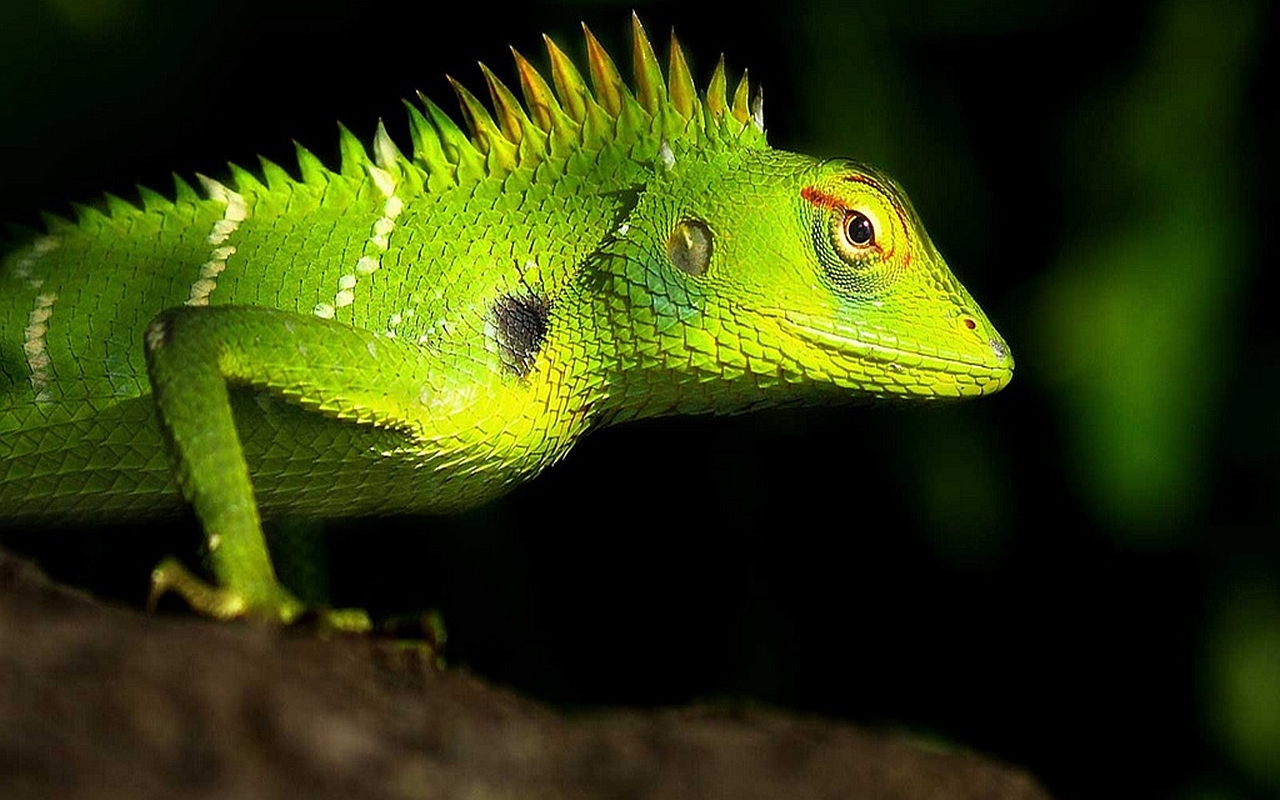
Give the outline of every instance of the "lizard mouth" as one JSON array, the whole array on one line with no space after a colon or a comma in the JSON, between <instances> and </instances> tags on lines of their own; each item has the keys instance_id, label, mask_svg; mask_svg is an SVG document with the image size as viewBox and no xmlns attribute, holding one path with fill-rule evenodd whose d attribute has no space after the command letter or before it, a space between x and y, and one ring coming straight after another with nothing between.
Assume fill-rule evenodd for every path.
<instances>
[{"instance_id":1,"label":"lizard mouth","mask_svg":"<svg viewBox=\"0 0 1280 800\"><path fill-rule=\"evenodd\" d=\"M1008 347L1002 339L994 335L987 341L987 347L971 354L943 350L934 346L903 342L894 337L879 335L830 320L815 321L812 317L793 311L778 310L771 314L783 329L803 340L826 351L868 362L883 364L886 370L902 372L912 371L937 373L967 377L979 394L988 394L1000 390L1011 380L1014 362Z\"/></svg>"}]
</instances>

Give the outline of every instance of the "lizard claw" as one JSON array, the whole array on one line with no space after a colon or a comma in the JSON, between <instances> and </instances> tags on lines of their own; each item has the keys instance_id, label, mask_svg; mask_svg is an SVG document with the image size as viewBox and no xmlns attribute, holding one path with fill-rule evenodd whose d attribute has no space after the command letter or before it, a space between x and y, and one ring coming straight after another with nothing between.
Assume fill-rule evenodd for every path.
<instances>
[{"instance_id":1,"label":"lizard claw","mask_svg":"<svg viewBox=\"0 0 1280 800\"><path fill-rule=\"evenodd\" d=\"M280 586L268 598L252 602L242 594L226 588L215 586L195 575L177 559L170 557L161 562L151 573L151 586L147 602L147 610L154 613L161 597L171 592L179 596L193 610L200 614L219 620L245 619L273 625L289 625L308 617L315 618L323 629L351 633L363 633L372 630L372 623L367 613L360 609L309 609Z\"/></svg>"}]
</instances>

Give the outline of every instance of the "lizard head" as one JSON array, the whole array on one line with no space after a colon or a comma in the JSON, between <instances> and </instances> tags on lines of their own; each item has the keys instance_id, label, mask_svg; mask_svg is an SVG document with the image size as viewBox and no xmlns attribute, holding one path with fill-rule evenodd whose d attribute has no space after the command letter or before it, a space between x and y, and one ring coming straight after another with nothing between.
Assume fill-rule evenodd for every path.
<instances>
[{"instance_id":1,"label":"lizard head","mask_svg":"<svg viewBox=\"0 0 1280 800\"><path fill-rule=\"evenodd\" d=\"M624 350L649 354L652 370L667 377L644 376L631 392L652 391L654 382L680 385L650 402L650 413L698 410L732 411L777 402L823 402L848 398L930 399L975 397L1000 391L1012 378L1013 358L1005 342L935 248L903 192L886 175L852 161L815 159L778 151L756 149L701 159L664 154L665 172L643 192L614 244L612 293L626 292L626 320L615 315L609 323Z\"/></svg>"}]
</instances>

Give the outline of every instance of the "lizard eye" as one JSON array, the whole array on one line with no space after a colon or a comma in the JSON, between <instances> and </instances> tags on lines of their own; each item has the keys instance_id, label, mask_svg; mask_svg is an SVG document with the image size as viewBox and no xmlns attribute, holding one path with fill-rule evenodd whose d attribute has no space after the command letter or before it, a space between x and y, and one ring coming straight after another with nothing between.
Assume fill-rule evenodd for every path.
<instances>
[{"instance_id":1,"label":"lizard eye","mask_svg":"<svg viewBox=\"0 0 1280 800\"><path fill-rule=\"evenodd\" d=\"M844 180L834 186L840 193L826 194L817 189L806 198L815 208L811 219L814 248L825 275L839 293L852 297L869 297L883 291L893 282L901 267L901 262L895 258L895 250L903 231L892 223L896 221L891 198L872 186Z\"/></svg>"},{"instance_id":2,"label":"lizard eye","mask_svg":"<svg viewBox=\"0 0 1280 800\"><path fill-rule=\"evenodd\" d=\"M846 242L853 247L864 248L875 244L875 229L871 220L864 214L858 211L846 211L842 227L842 233Z\"/></svg>"}]
</instances>

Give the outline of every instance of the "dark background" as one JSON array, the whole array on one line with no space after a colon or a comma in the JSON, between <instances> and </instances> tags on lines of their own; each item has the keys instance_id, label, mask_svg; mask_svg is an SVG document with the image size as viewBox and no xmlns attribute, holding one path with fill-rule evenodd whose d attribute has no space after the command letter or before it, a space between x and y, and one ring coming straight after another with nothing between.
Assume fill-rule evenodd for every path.
<instances>
[{"instance_id":1,"label":"dark background","mask_svg":"<svg viewBox=\"0 0 1280 800\"><path fill-rule=\"evenodd\" d=\"M0 219L37 226L41 210L70 215L70 201L96 202L104 190L133 198L135 183L168 191L171 170L226 177L226 160L253 167L259 153L291 168L294 138L335 165L339 118L367 141L380 117L407 150L402 100L420 89L452 109L446 72L480 90L479 58L515 84L508 43L541 64L540 31L581 59L579 20L586 20L622 65L629 63L628 12L634 5L658 45L675 24L702 85L723 50L734 78L744 66L766 88L766 124L775 147L875 162L904 183L940 248L1012 346L1019 368L1005 393L966 406L785 411L740 417L662 420L606 431L587 440L557 468L484 511L455 519L410 519L334 526L329 537L337 598L390 611L434 603L450 623L450 659L498 682L569 708L747 700L918 733L1027 766L1059 797L1263 798L1280 793L1280 555L1276 487L1278 360L1263 274L1277 241L1262 216L1275 207L1277 104L1264 83L1275 67L1272 5L1262 2L949 2L733 4L575 2L408 4L242 0L0 0ZM139 603L151 563L189 525L83 533L76 558L59 543L42 561L61 577Z\"/></svg>"}]
</instances>

